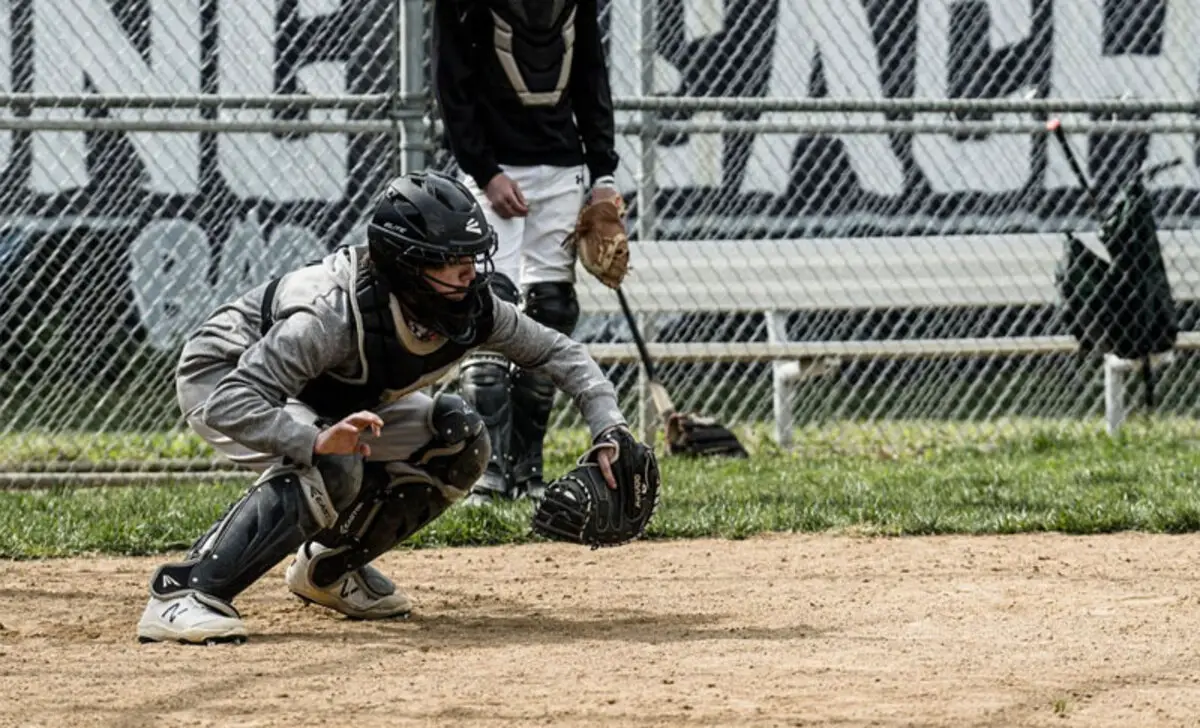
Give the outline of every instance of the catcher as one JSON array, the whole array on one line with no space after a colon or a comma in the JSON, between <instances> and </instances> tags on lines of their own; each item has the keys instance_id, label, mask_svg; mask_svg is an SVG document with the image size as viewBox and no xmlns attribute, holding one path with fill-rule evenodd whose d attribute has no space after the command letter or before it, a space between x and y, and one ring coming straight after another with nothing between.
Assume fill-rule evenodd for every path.
<instances>
[{"instance_id":1,"label":"catcher","mask_svg":"<svg viewBox=\"0 0 1200 728\"><path fill-rule=\"evenodd\" d=\"M184 345L177 369L176 391L188 424L220 453L261 473L254 485L193 545L183 561L161 565L151 577L149 601L137 626L139 640L199 643L245 639L247 630L232 600L289 554L295 553L284 580L296 596L358 619L401 617L411 610L410 600L370 562L418 531L468 493L489 460L490 447L482 416L456 395L422 393L476 346L485 346L546 377L573 397L594 436L594 445L565 479L552 485L532 526L547 537L595 545L619 543L641 534L652 512L659 482L653 453L630 436L612 386L581 345L520 313L488 289L496 236L474 197L457 179L418 172L391 181L368 224L367 245L336 250L319 262L286 274L218 308Z\"/></svg>"},{"instance_id":2,"label":"catcher","mask_svg":"<svg viewBox=\"0 0 1200 728\"><path fill-rule=\"evenodd\" d=\"M620 161L615 150L615 121L596 0L435 0L433 31L435 90L445 130L445 141L471 191L480 202L499 239L492 285L500 299L520 304L526 316L570 336L581 316L575 288L575 259L611 286L619 285L628 264L628 245L624 235L623 208L613 177ZM467 502L481 504L496 499L539 497L544 490L542 449L556 389L547 375L522 367L494 349L486 347L464 361L459 378L459 391L485 419L492 446L491 461ZM591 234L600 218L607 218L607 236ZM588 232L573 238L578 220Z\"/></svg>"}]
</instances>

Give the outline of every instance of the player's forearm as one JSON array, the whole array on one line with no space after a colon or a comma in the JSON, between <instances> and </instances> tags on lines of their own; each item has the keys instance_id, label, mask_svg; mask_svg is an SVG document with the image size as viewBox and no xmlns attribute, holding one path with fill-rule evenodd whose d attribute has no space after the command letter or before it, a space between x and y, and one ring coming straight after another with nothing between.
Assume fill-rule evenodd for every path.
<instances>
[{"instance_id":1,"label":"player's forearm","mask_svg":"<svg viewBox=\"0 0 1200 728\"><path fill-rule=\"evenodd\" d=\"M231 375L211 396L203 411L204 422L210 428L258 452L287 457L300 465L312 465L313 448L320 430L314 425L301 422L281 407L273 406Z\"/></svg>"},{"instance_id":2,"label":"player's forearm","mask_svg":"<svg viewBox=\"0 0 1200 728\"><path fill-rule=\"evenodd\" d=\"M344 308L321 308L320 312L298 311L285 316L261 339L242 353L235 368L220 380L206 400L202 418L209 427L259 452L286 456L299 463L310 464L318 429L305 421L298 420L284 407L288 400L301 392L307 384L326 372L334 370L356 356L346 329Z\"/></svg>"},{"instance_id":3,"label":"player's forearm","mask_svg":"<svg viewBox=\"0 0 1200 728\"><path fill-rule=\"evenodd\" d=\"M488 182L497 174L502 172L495 155L477 122L477 116L467 90L461 87L451 87L454 81L438 81L439 90L437 94L446 137L450 148L460 169L472 177L481 188L485 188Z\"/></svg>"},{"instance_id":4,"label":"player's forearm","mask_svg":"<svg viewBox=\"0 0 1200 728\"><path fill-rule=\"evenodd\" d=\"M607 66L595 2L585 1L579 4L577 22L577 57L572 70L571 95L579 132L584 148L585 161L592 180L613 175L620 161L615 150L615 117Z\"/></svg>"},{"instance_id":5,"label":"player's forearm","mask_svg":"<svg viewBox=\"0 0 1200 728\"><path fill-rule=\"evenodd\" d=\"M594 436L615 425L627 423L618 406L615 388L586 350L585 346L560 333L518 313L514 305L496 300L496 328L487 345L520 366L547 374L557 387L572 397Z\"/></svg>"},{"instance_id":6,"label":"player's forearm","mask_svg":"<svg viewBox=\"0 0 1200 728\"><path fill-rule=\"evenodd\" d=\"M476 92L469 54L470 50L469 40L450 3L445 0L438 0L433 31L433 54L432 61L435 92L449 146L461 170L472 177L482 189L492 177L502 171L478 121L475 106Z\"/></svg>"}]
</instances>

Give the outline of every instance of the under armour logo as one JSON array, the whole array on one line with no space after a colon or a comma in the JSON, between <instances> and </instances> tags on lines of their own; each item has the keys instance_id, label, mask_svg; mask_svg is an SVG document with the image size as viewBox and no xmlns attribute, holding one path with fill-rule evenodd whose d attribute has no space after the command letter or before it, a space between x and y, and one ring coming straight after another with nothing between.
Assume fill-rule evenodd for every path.
<instances>
[{"instance_id":1,"label":"under armour logo","mask_svg":"<svg viewBox=\"0 0 1200 728\"><path fill-rule=\"evenodd\" d=\"M465 231L476 234L481 234L481 228L478 220L474 218L470 218L465 225Z\"/></svg>"},{"instance_id":2,"label":"under armour logo","mask_svg":"<svg viewBox=\"0 0 1200 728\"><path fill-rule=\"evenodd\" d=\"M342 599L348 598L358 591L358 590L351 579L347 579L343 584L340 591Z\"/></svg>"}]
</instances>

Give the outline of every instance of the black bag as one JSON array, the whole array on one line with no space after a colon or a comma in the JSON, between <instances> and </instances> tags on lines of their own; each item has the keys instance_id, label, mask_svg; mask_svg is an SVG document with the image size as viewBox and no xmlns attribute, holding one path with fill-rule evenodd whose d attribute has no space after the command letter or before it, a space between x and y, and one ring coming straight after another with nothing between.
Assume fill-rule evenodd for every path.
<instances>
[{"instance_id":1,"label":"black bag","mask_svg":"<svg viewBox=\"0 0 1200 728\"><path fill-rule=\"evenodd\" d=\"M1101 225L1100 238L1112 261L1107 263L1068 232L1063 257L1056 271L1056 284L1060 297L1060 315L1067 331L1078 341L1082 350L1114 355L1124 359L1135 360L1172 350L1179 331L1178 318L1158 238L1152 202L1143 183L1148 172L1137 176L1123 188Z\"/></svg>"}]
</instances>

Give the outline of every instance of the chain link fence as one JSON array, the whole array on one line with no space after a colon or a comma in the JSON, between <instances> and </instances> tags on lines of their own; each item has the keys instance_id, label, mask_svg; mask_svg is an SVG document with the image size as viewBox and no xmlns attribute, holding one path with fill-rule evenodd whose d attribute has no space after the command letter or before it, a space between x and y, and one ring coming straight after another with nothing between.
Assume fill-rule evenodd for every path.
<instances>
[{"instance_id":1,"label":"chain link fence","mask_svg":"<svg viewBox=\"0 0 1200 728\"><path fill-rule=\"evenodd\" d=\"M1104 410L1104 372L1096 356L1080 356L1055 283L1069 230L1100 257L1087 265L1110 271L1099 221L1140 169L1179 158L1182 162L1147 180L1144 198L1156 221L1180 333L1172 364L1155 368L1154 405L1159 412L1195 417L1194 301L1200 276L1193 227L1200 210L1196 154L1199 9L1163 0L804 0L600 0L619 124L620 185L630 204L636 268L626 287L678 406L738 423L774 422L784 439L794 426L946 420L970 428L1026 416L1091 427ZM31 471L84 483L222 468L183 433L171 376L181 337L220 300L361 234L371 201L388 177L407 168L454 166L436 147L438 122L429 91L429 4L414 0L88 1L0 0L0 417L0 469L10 485L40 482ZM580 274L584 319L576 336L593 347L635 417L640 411L637 361L613 294ZM1101 204L1095 208L1044 124L1059 116ZM1116 326L1137 330L1140 295L1134 292ZM578 424L571 407L560 401L556 424ZM1131 402L1145 394L1139 378L1130 382Z\"/></svg>"}]
</instances>

